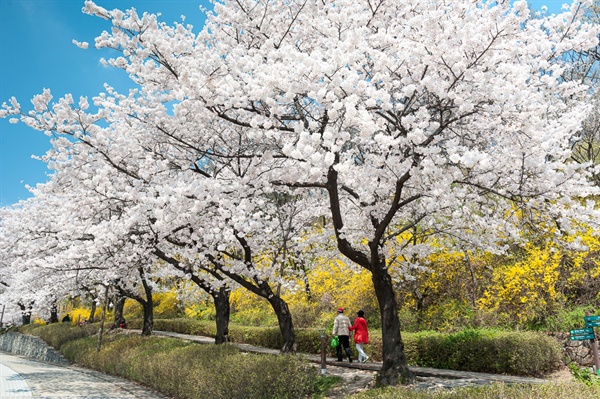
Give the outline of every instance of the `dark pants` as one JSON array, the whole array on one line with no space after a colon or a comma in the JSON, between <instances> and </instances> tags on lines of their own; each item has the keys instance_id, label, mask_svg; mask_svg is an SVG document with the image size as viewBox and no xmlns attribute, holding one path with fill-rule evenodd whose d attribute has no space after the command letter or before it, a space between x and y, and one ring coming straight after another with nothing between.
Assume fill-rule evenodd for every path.
<instances>
[{"instance_id":1,"label":"dark pants","mask_svg":"<svg viewBox=\"0 0 600 399\"><path fill-rule=\"evenodd\" d=\"M350 362L352 362L352 352L350 348L349 341L349 336L343 335L338 335L339 340L339 344L336 348L336 352L338 360L339 361L343 361L343 357L342 346L347 355Z\"/></svg>"}]
</instances>

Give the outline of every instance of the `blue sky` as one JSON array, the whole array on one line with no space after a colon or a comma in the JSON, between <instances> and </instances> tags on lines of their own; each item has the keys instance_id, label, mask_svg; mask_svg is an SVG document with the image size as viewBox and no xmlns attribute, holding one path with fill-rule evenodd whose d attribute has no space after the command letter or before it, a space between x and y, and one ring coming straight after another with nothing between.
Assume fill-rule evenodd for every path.
<instances>
[{"instance_id":1,"label":"blue sky","mask_svg":"<svg viewBox=\"0 0 600 399\"><path fill-rule=\"evenodd\" d=\"M108 21L81 13L85 0L0 0L0 104L7 101L14 95L25 110L30 108L30 99L45 88L50 88L55 99L71 92L76 100L81 94L90 98L103 91L104 82L118 88L126 87L129 81L124 72L100 65L100 58L109 56L108 50L97 50L94 46L94 38L111 26ZM49 137L22 124L10 124L8 119L0 119L0 206L6 206L29 197L30 193L25 188L26 184L33 186L38 183L46 181L47 168L43 161L32 159L32 155L42 156L50 147ZM135 8L137 12L162 13L161 19L166 22L180 21L180 15L186 15L186 22L193 25L196 32L200 31L204 23L204 15L199 9L200 4L210 7L208 0L96 0L96 4L108 9L122 9ZM72 44L73 39L90 42L90 46L86 51Z\"/></svg>"},{"instance_id":2,"label":"blue sky","mask_svg":"<svg viewBox=\"0 0 600 399\"><path fill-rule=\"evenodd\" d=\"M0 103L6 102L14 95L25 109L29 109L30 99L45 88L51 89L55 100L69 92L76 98L82 95L90 98L103 91L104 82L118 88L126 87L128 79L122 71L101 66L99 62L101 57L108 57L108 52L96 50L93 46L94 38L104 30L110 29L110 23L100 18L89 16L81 12L85 0L0 0ZM10 205L31 195L24 187L46 181L47 168L42 161L32 159L32 155L42 156L50 147L48 137L21 124L10 124L7 119L0 119L0 206ZM186 15L186 23L194 25L196 33L203 27L204 16L199 9L200 4L210 8L209 0L96 0L96 4L108 9L127 9L133 7L139 12L162 13L161 19L166 22L180 21L180 15ZM564 0L529 0L535 10L545 4L551 12L559 12ZM90 43L90 48L84 51L71 43L73 39Z\"/></svg>"}]
</instances>

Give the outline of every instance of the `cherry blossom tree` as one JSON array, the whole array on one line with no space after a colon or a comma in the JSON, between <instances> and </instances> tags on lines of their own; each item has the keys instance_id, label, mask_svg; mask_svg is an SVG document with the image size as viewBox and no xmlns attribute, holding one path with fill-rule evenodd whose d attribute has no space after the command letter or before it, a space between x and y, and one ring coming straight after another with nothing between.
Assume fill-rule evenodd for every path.
<instances>
[{"instance_id":1,"label":"cherry blossom tree","mask_svg":"<svg viewBox=\"0 0 600 399\"><path fill-rule=\"evenodd\" d=\"M499 243L517 235L522 215L547 217L569 230L572 218L586 218L594 208L577 200L595 192L588 183L586 169L568 162L569 144L589 108L586 103L587 87L561 80L566 61L560 55L596 46L597 29L578 20L571 10L557 17L530 20L526 2L444 1L376 2L249 1L219 1L204 30L192 44L189 33L182 25L159 33L134 16L109 13L88 3L88 12L110 16L118 31L98 37L97 46L121 49L124 56L111 61L145 82L161 82L178 94L182 104L174 109L175 115L201 115L204 107L230 126L223 134L243 132L245 140L263 143L259 151L243 153L264 165L264 178L272 184L323 190L329 201L314 208L320 213L326 204L341 254L370 271L382 314L384 364L378 380L385 385L409 380L387 255L398 242L394 238L417 225L474 236L482 247L498 250ZM426 255L426 246L414 246L410 249ZM165 87L149 84L150 89L161 90ZM282 167L272 168L273 162L280 162Z\"/></svg>"},{"instance_id":2,"label":"cherry blossom tree","mask_svg":"<svg viewBox=\"0 0 600 399\"><path fill-rule=\"evenodd\" d=\"M126 242L135 226L145 225L143 245L127 246L134 258L168 237L180 238L183 258L206 261L242 286L271 295L269 281L278 281L279 254L270 259L270 268L260 261L281 233L266 199L270 193L304 189L302 214L289 237L298 236L309 223L326 215L339 252L371 273L382 319L383 366L377 380L384 385L410 381L395 298L389 255L403 253L406 259L419 259L432 251L428 245L401 246L396 238L414 228L442 232L486 250L503 251L507 240L522 239L518 228L526 219L557 224L569 232L580 222L592 223L595 214L594 203L584 200L598 191L589 181L588 165L570 162L571 146L588 111L588 86L561 78L568 67L566 54L585 51L597 45L598 28L577 18L578 1L562 15L532 20L525 1L417 0L394 2L382 0L224 0L216 3L203 31L196 36L191 26L158 24L156 16L106 10L87 0L84 11L110 20L114 28L96 38L96 47L117 49L122 55L105 62L127 72L140 88L125 97L111 90L95 99L99 112L86 112L88 105L83 99L74 113L71 98L60 99L48 120L49 92L34 100L35 113L22 113L16 101L4 106L0 116L19 115L34 128L71 135L97 150L93 155L121 173L115 175L105 167L86 169L89 154L64 177L94 183L94 190L108 198L119 198L117 224L101 223L104 243ZM78 158L78 154L59 152L57 165ZM176 252L164 252L174 259Z\"/></svg>"}]
</instances>

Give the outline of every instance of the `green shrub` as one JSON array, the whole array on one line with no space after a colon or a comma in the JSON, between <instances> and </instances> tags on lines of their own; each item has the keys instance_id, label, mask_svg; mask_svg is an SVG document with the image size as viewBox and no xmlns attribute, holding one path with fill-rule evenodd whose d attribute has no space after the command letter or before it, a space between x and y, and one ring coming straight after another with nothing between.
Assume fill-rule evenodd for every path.
<instances>
[{"instance_id":1,"label":"green shrub","mask_svg":"<svg viewBox=\"0 0 600 399\"><path fill-rule=\"evenodd\" d=\"M18 331L21 333L29 335L36 335L31 333L31 332L40 327L40 325L30 324L25 324L27 325L22 325L18 327Z\"/></svg>"},{"instance_id":2,"label":"green shrub","mask_svg":"<svg viewBox=\"0 0 600 399\"><path fill-rule=\"evenodd\" d=\"M594 374L590 368L580 368L577 364L573 363L569 363L569 369L574 378L578 381L590 386L594 386L595 385L600 387L600 377L596 374Z\"/></svg>"},{"instance_id":3,"label":"green shrub","mask_svg":"<svg viewBox=\"0 0 600 399\"><path fill-rule=\"evenodd\" d=\"M405 334L405 345L407 357L410 364L414 365L447 369L519 375L538 375L557 369L561 364L560 344L554 339L544 334L532 332L510 332L490 330L467 330L458 333L446 334L427 332L412 334Z\"/></svg>"},{"instance_id":4,"label":"green shrub","mask_svg":"<svg viewBox=\"0 0 600 399\"><path fill-rule=\"evenodd\" d=\"M578 329L583 327L583 321L587 312L594 314L595 309L591 307L588 306L584 307L579 307L572 309L561 309L557 311L557 313L546 318L543 330L550 332L567 332L573 329Z\"/></svg>"},{"instance_id":5,"label":"green shrub","mask_svg":"<svg viewBox=\"0 0 600 399\"><path fill-rule=\"evenodd\" d=\"M183 334L196 335L214 337L216 333L216 327L214 321L199 320L182 318L177 318L173 319L154 319L154 330L161 331L177 332ZM141 329L143 324L143 319L130 319L128 322L128 328L133 329Z\"/></svg>"}]
</instances>

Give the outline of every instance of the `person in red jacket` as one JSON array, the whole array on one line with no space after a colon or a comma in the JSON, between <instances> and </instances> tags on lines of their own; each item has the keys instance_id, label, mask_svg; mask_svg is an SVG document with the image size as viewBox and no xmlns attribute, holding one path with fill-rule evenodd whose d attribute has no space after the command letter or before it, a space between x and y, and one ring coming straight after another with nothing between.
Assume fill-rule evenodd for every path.
<instances>
[{"instance_id":1,"label":"person in red jacket","mask_svg":"<svg viewBox=\"0 0 600 399\"><path fill-rule=\"evenodd\" d=\"M368 333L368 326L366 321L364 317L364 311L360 309L357 313L357 317L355 318L353 326L349 327L349 331L355 331L354 336L355 345L358 352L358 361L362 363L366 362L369 358L364 351L364 344L367 344L369 342Z\"/></svg>"}]
</instances>

